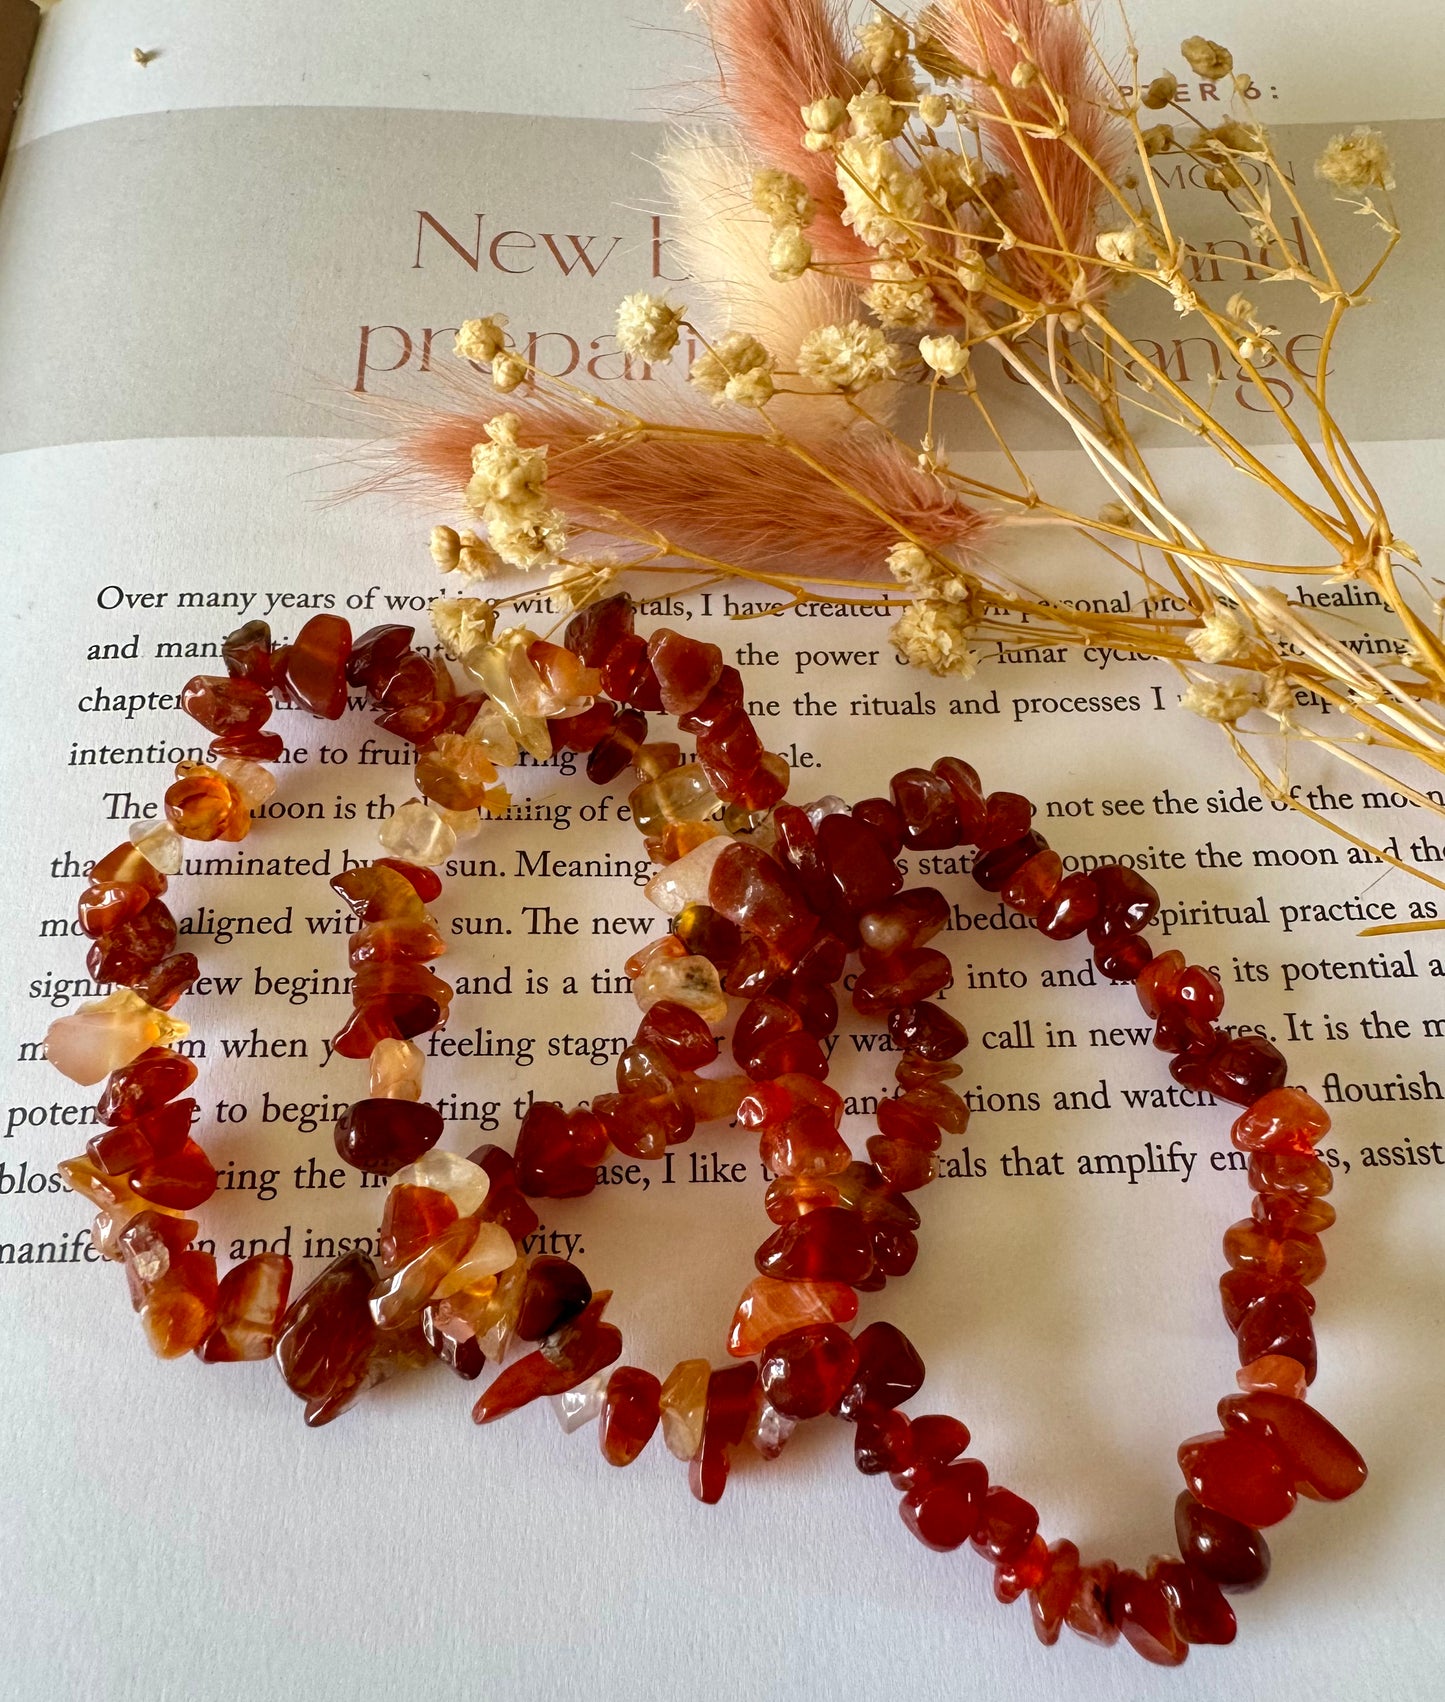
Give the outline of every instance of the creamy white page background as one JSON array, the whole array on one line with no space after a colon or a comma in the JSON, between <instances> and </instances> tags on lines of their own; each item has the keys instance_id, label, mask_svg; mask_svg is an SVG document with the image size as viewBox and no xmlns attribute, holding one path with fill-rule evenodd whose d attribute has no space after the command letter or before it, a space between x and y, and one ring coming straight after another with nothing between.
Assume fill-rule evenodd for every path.
<instances>
[{"instance_id":1,"label":"creamy white page background","mask_svg":"<svg viewBox=\"0 0 1445 1702\"><path fill-rule=\"evenodd\" d=\"M324 1431L310 1432L271 1368L159 1364L145 1350L116 1269L83 1263L8 1263L0 1250L0 1695L49 1699L1439 1697L1445 1635L1438 1447L1445 1176L1363 1166L1360 1155L1442 1136L1440 1104L1343 1105L1329 1271L1318 1288L1321 1372L1311 1396L1363 1448L1373 1475L1343 1506L1304 1505L1274 1534L1275 1573L1257 1596L1238 1598L1239 1643L1196 1652L1181 1673L1074 1640L1044 1651L972 1555L925 1552L902 1530L894 1493L851 1470L850 1435L831 1421L810 1427L771 1465L739 1464L722 1504L703 1509L657 1443L626 1473L608 1468L594 1435L564 1437L544 1407L478 1432L467 1411L477 1391L439 1372L389 1385ZM226 612L176 609L179 590L388 596L434 594L423 516L375 500L330 506L354 437L269 435L249 425L205 435L44 433L48 406L21 308L49 269L94 274L93 313L72 328L93 350L97 417L226 348L224 323L183 308L108 364L107 300L126 295L66 212L87 205L83 181L55 193L53 248L30 217L40 149L90 125L138 149L135 200L147 231L163 227L169 186L115 121L274 108L275 147L286 156L293 108L381 108L402 140L432 114L480 113L637 122L673 102L699 52L690 17L666 0L410 5L66 0L48 17L0 202L0 419L30 421L24 446L0 455L7 899L0 911L0 1248L69 1242L87 1221L83 1203L18 1181L79 1150L85 1131L62 1122L93 1098L20 1054L72 1000L45 996L45 977L82 975L83 941L42 936L44 918L69 915L79 886L51 866L90 857L124 836L106 793L160 794L158 765L72 766L74 749L195 741L177 712L100 716L79 706L95 689L171 692L214 663L157 659L155 646L224 632ZM1047 990L1040 975L1081 955L986 926L993 905L969 881L920 873L959 903L950 1004L975 1035L962 1084L988 1094L1035 1090L1039 1114L978 1113L963 1140L988 1176L940 1182L920 1198L923 1252L913 1274L863 1306L916 1339L930 1370L915 1410L957 1411L996 1478L1040 1506L1045 1531L1130 1565L1170 1546L1176 1446L1233 1386L1234 1348L1218 1313L1219 1234L1249 1205L1243 1180L1210 1164L1227 1147L1227 1111L1128 1110L1123 1088L1167 1081L1150 1048L1089 1045L1088 1031L1138 1021L1129 989ZM1333 843L1288 817L1159 815L1151 801L1233 792L1242 778L1209 729L1176 712L1077 717L1018 710L1059 693L1135 693L1146 703L1173 677L1144 665L988 663L963 691L896 668L874 619L740 625L691 600L672 617L732 656L747 642L778 654L748 675L770 744L799 742L818 765L793 795L881 791L894 767L965 754L995 783L1046 801L1142 797L1143 819L1041 823L1064 850L1179 850L1165 905L1246 905L1263 896L1271 923L1235 928L1182 925L1175 940L1221 966L1236 1021L1259 1022L1285 1044L1297 1080L1445 1078L1442 1041L1421 1036L1445 1011L1430 938L1377 943L1413 977L1346 985L1311 980L1304 965L1368 954L1349 922L1282 929L1278 907L1314 899L1396 901L1414 889L1378 868L1254 867L1254 852ZM484 946L465 937L443 973L513 969L510 996L459 995L448 1033L536 1040L536 1062L436 1060L427 1091L498 1103L498 1133L472 1121L447 1133L511 1143L517 1097L605 1092L611 1074L546 1042L630 1033L627 997L588 990L624 947L593 932L595 917L645 916L632 882L527 877L542 849L557 857L635 854L631 830L574 818L596 793L580 777L528 773L518 793L574 823L500 822L465 849L497 864L493 880L451 881L442 918L497 915L511 932ZM363 1091L359 1066L315 1071L344 1002L254 997L254 974L340 973L341 942L305 929L333 908L323 880L173 885L176 913L295 912L293 933L197 946L236 995L192 1002L204 1136L221 1160L276 1168L277 1198L227 1193L203 1208L218 1238L371 1228L379 1196L297 1190L295 1167L333 1164L329 1127L265 1120L264 1105L344 1100ZM607 1189L548 1211L597 1286L613 1286L628 1359L664 1372L678 1357L721 1354L721 1335L766 1227L753 1158L748 1182ZM1141 37L1164 46L1202 29L1276 88L1291 122L1438 118L1438 25L1422 0L1371 15L1369 40L1343 1L1138 8ZM477 123L477 182L432 194L469 208L520 185L539 229L579 204L595 229L653 192L630 133L621 149ZM356 273L342 242L295 276L294 324L259 353L251 395L264 391L334 407L351 374L329 364ZM573 298L441 269L406 280L419 325L545 302L547 323L603 325L616 294L647 281L645 240ZM321 803L405 796L406 769L362 765L368 727L284 723L314 754L282 796ZM1364 447L1403 535L1434 562L1442 459L1436 433ZM292 236L310 223L329 234L346 179L388 177L386 131L366 131L371 154L315 158L255 230ZM1196 1156L1189 1183L1080 1178L1077 1156L1180 1140ZM266 823L242 849L370 856L366 821ZM846 705L861 693L936 705L936 714L800 719L798 693ZM220 1038L260 1033L306 1038L308 1062L224 1059ZM259 240L235 263L234 300L276 291L276 257L300 252ZM1065 544L1012 545L1011 561L1056 588L1080 563ZM1175 486L1203 505L1221 500L1214 463L1180 451ZM990 1047L1013 1023L1074 1030L1078 1048ZM1065 1175L1007 1180L999 1161L1023 1153L1062 1153ZM706 1128L692 1148L729 1164L751 1156L740 1132ZM1350 1039L1290 1045L1287 1015L1350 1027ZM578 918L574 941L528 935L529 905ZM1367 833L1421 835L1420 812L1359 812ZM581 967L575 999L527 997L527 970L555 978ZM1074 459L1039 451L1039 475L1076 479L1080 502L1099 500ZM1053 1092L1108 1088L1109 1108L1054 1115ZM1026 989L976 993L968 971L1018 967ZM851 1092L877 1091L887 1059L839 1063ZM207 193L224 204L243 171L205 153ZM74 362L57 362L52 418L73 418ZM1240 537L1277 519L1231 487ZM1409 1040L1362 1042L1370 1013L1412 1026ZM250 1107L243 1128L218 1131L216 1099ZM121 592L167 592L161 605L105 609ZM1196 852L1239 850L1242 867L1201 869ZM90 661L91 644L130 644L136 659ZM1269 981L1240 984L1234 959L1264 964ZM997 690L997 714L948 714Z\"/></svg>"}]
</instances>

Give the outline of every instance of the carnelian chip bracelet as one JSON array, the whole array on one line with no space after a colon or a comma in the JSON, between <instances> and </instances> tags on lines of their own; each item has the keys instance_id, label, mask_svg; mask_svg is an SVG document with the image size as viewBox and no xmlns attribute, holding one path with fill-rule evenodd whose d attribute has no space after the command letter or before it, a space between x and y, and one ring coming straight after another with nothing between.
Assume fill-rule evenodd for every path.
<instances>
[{"instance_id":1,"label":"carnelian chip bracelet","mask_svg":"<svg viewBox=\"0 0 1445 1702\"><path fill-rule=\"evenodd\" d=\"M894 777L890 800L824 801L805 812L782 804L787 772L760 748L734 770L719 760L713 728L746 753L740 698L714 647L662 632L638 650L629 607L616 598L573 621L567 642L626 698L561 718L596 780L612 780L631 759L644 779L630 801L652 851L668 862L648 894L677 916L677 931L628 965L647 1014L613 1099L674 1100L678 1058L704 1061L688 1015L724 990L748 997L733 1049L757 1087L737 1102L739 1121L763 1127L775 1233L758 1253L760 1276L739 1307L729 1351L763 1360L719 1371L688 1360L664 1383L636 1367L613 1368L622 1342L581 1273L564 1261L514 1261L499 1277L483 1270L481 1226L531 1213L515 1183L530 1143L519 1137L517 1169L496 1149L479 1149L480 1164L429 1151L393 1179L382 1254L412 1253L379 1289L365 1256L348 1255L327 1270L287 1313L277 1356L314 1422L324 1422L377 1377L443 1347L414 1318L488 1283L493 1347L514 1335L542 1344L498 1376L477 1406L483 1420L548 1393L579 1418L600 1403L602 1452L615 1465L637 1457L659 1422L675 1452L690 1451L694 1492L711 1501L723 1489L729 1450L747 1438L774 1453L797 1421L831 1410L856 1422L859 1468L893 1475L907 1524L931 1547L973 1545L994 1560L1001 1599L1029 1591L1040 1637L1053 1642L1062 1623L1104 1642L1122 1635L1148 1659L1176 1665L1192 1642L1229 1640L1234 1618L1215 1585L1248 1586L1268 1567L1259 1527L1283 1518L1298 1492L1335 1500L1359 1487L1365 1468L1349 1445L1302 1400L1315 1358L1308 1286L1322 1272L1329 1172L1313 1151L1329 1120L1307 1095L1283 1087L1283 1059L1267 1041L1221 1030L1222 990L1174 951L1156 960L1141 933L1158 906L1149 884L1118 865L1066 877L1017 794L982 795L972 769L951 759ZM1088 932L1098 966L1113 980L1134 980L1177 1080L1249 1107L1234 1127L1256 1190L1254 1217L1228 1231L1222 1297L1240 1342L1242 1395L1221 1402L1222 1431L1182 1445L1186 1489L1175 1515L1183 1561L1154 1561L1145 1575L1080 1565L1071 1544L1042 1545L1033 1509L966 1458L967 1428L940 1415L909 1421L895 1409L921 1385L922 1368L907 1341L888 1324L847 1335L858 1301L821 1292L880 1286L878 1255L845 1219L871 1197L909 1240L918 1219L902 1195L932 1179L953 1093L945 1084L963 1033L927 996L948 986L947 959L921 942L942 923L930 888L904 894L894 859L903 846L975 845L974 878L1058 939ZM837 1022L831 987L853 948L863 960L853 999L862 1014L887 1014L905 1093L881 1108L869 1166L854 1165L819 1097L827 1065L817 1041ZM350 1024L359 1055L373 1058L373 1100L415 1103L420 1078L401 1047L444 1014L446 1004L405 976L367 987ZM532 1107L554 1138L531 1141L530 1192L583 1192L586 1145L560 1107ZM143 1312L172 1273L190 1277L190 1307L205 1309L204 1281L187 1266L190 1224L170 1224L126 1257ZM655 697L697 733L704 788L674 746L646 746L643 709ZM88 914L119 929L142 913L149 900L103 892L117 872L97 865ZM180 799L211 838L236 829L236 806L209 783ZM155 1103L111 1083L141 1122L190 1084L179 1059L156 1066ZM417 804L400 843L432 862L447 808ZM348 1113L337 1149L388 1169L386 1128L379 1147ZM669 1144L679 1120L655 1107L613 1118L628 1140L639 1126ZM427 924L383 906L362 925L401 924L373 939L419 938ZM399 859L390 868L418 902L435 896L431 871ZM411 903L384 872L344 897ZM134 1131L106 1154L112 1165L149 1155ZM266 1337L264 1304L248 1312L252 1348ZM511 645L503 693L534 641ZM706 821L720 803L743 844ZM222 737L260 738L261 716ZM600 631L609 637L601 658L586 653ZM165 960L131 964L153 978ZM133 1185L145 1163L115 1179Z\"/></svg>"}]
</instances>

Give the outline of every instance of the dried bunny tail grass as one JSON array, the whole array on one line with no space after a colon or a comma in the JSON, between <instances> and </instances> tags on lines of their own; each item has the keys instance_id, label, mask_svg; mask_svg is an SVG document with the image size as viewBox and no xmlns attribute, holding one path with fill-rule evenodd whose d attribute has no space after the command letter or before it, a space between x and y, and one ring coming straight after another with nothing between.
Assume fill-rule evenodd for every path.
<instances>
[{"instance_id":1,"label":"dried bunny tail grass","mask_svg":"<svg viewBox=\"0 0 1445 1702\"><path fill-rule=\"evenodd\" d=\"M847 321L857 314L857 289L835 275L810 269L794 280L778 282L769 269L770 224L753 207L749 192L756 161L742 146L699 134L673 139L658 159L675 217L668 234L709 314L707 331L748 331L759 338L783 367L794 367L801 342L820 326ZM769 413L782 430L812 439L844 428L854 418L845 399L820 392L800 378L797 385L813 392L806 396L779 395ZM869 392L870 411L878 418L886 414L897 386L881 384Z\"/></svg>"},{"instance_id":2,"label":"dried bunny tail grass","mask_svg":"<svg viewBox=\"0 0 1445 1702\"><path fill-rule=\"evenodd\" d=\"M481 401L464 411L419 410L359 489L400 491L454 507L471 474L471 452L491 415L508 410L520 416L522 441L548 445L548 497L564 510L575 531L646 541L651 534L698 555L753 571L854 578L884 574L887 552L905 536L966 566L994 522L960 500L878 431L861 426L800 452L760 433L678 437L667 432L668 423L698 433L719 429L715 411L690 410L681 398L655 431L598 435L607 417L577 402L514 393L501 402Z\"/></svg>"},{"instance_id":3,"label":"dried bunny tail grass","mask_svg":"<svg viewBox=\"0 0 1445 1702\"><path fill-rule=\"evenodd\" d=\"M820 260L857 267L861 279L876 256L841 219L844 203L831 152L814 153L804 146L801 108L827 95L848 99L857 89L844 46L846 9L835 0L702 0L702 11L710 29L723 74L722 94L737 116L743 134L769 164L786 169L806 184L819 210L808 231Z\"/></svg>"},{"instance_id":4,"label":"dried bunny tail grass","mask_svg":"<svg viewBox=\"0 0 1445 1702\"><path fill-rule=\"evenodd\" d=\"M1008 120L1049 128L1060 121L1053 95L1062 100L1072 136L1111 177L1120 174L1130 153L1127 129L1109 109L1110 87L1095 59L1090 30L1077 5L1061 7L1044 0L936 0L929 12L930 24L947 47L967 64L994 74L998 84L974 83L974 99L993 158L1013 174L1015 185L1001 210L1019 238L1091 258L1105 189L1098 176L1064 140L1020 134ZM1042 299L1059 296L1066 273L1047 259L1014 249L1006 258L1017 279ZM1015 68L1027 63L1037 68L1037 78L1015 87ZM1089 266L1089 288L1103 281L1102 270Z\"/></svg>"}]
</instances>

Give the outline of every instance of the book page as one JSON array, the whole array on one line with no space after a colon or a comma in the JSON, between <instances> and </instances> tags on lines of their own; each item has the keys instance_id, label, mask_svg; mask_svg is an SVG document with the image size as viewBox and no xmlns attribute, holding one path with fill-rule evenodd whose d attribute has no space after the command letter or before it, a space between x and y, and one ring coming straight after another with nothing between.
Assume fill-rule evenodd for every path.
<instances>
[{"instance_id":1,"label":"book page","mask_svg":"<svg viewBox=\"0 0 1445 1702\"><path fill-rule=\"evenodd\" d=\"M716 642L743 673L759 732L792 764L794 800L885 794L894 770L961 755L992 788L1024 791L1071 868L1126 858L1161 891L1156 940L1218 970L1232 1023L1266 1032L1329 1112L1338 1219L1317 1293L1321 1370L1310 1399L1364 1451L1372 1481L1342 1506L1305 1503L1271 1535L1274 1575L1236 1602L1240 1639L1159 1680L1127 1650L1036 1643L1024 1604L999 1608L978 1556L926 1552L899 1522L896 1491L853 1470L851 1431L831 1418L803 1427L776 1462L738 1457L722 1503L701 1507L658 1438L625 1473L602 1462L592 1429L566 1437L545 1401L480 1431L468 1416L479 1389L438 1367L390 1382L314 1433L273 1367L156 1362L55 1165L85 1147L96 1098L45 1065L46 1025L96 995L73 915L84 876L207 742L176 697L242 620L265 618L283 642L316 611L428 629L439 582L425 545L435 513L379 496L346 499L395 400L444 400L454 327L494 310L542 365L618 395L679 376L628 377L610 332L617 298L641 287L688 297L660 209L658 113L704 56L694 18L666 0L482 8L433 0L398 9L64 0L47 20L0 194L0 471L8 723L0 744L11 876L0 1009L0 1375L9 1461L0 1490L16 1696L350 1697L403 1689L435 1698L958 1695L999 1698L1262 1694L1437 1696L1445 1636L1429 1606L1445 1579L1431 1419L1440 1402L1445 966L1440 934L1358 937L1445 898L1261 797L1214 728L1178 709L1177 675L1133 654L1009 651L954 682L900 666L883 611L824 602L777 613L740 582L655 601L641 620ZM1237 1365L1216 1295L1222 1231L1250 1208L1223 1106L1174 1086L1131 989L1103 983L1082 940L1053 946L971 881L958 853L905 852L907 880L945 893L969 1129L945 1141L913 1273L862 1299L861 1321L890 1318L918 1344L929 1378L911 1410L959 1413L992 1475L1038 1505L1045 1534L1131 1566L1172 1550L1178 1441L1212 1427ZM411 749L355 711L336 724L277 713L291 751L276 799L242 844L193 845L168 897L205 979L182 1006L218 1192L200 1211L221 1266L263 1246L291 1254L298 1293L342 1247L374 1237L383 1194L337 1159L331 1125L367 1077L328 1044L349 1011L342 910L327 878L377 854L376 827L412 793ZM454 1151L511 1141L529 1102L604 1094L638 1015L621 964L662 929L622 779L599 792L568 756L511 775L515 807L459 849L437 908L457 997L428 1051L426 1086ZM1231 0L1205 18L1156 0L1139 17L1156 55L1203 28L1253 69L1299 178L1337 123L1387 122L1409 242L1338 361L1361 454L1422 562L1442 559L1440 415L1427 351L1440 287L1438 52L1409 5L1375 18L1369 62L1340 45L1352 15L1323 0L1304 27ZM531 1250L574 1258L612 1301L628 1364L725 1363L726 1330L769 1224L755 1140L713 1123L659 1166L617 1162L587 1199L543 1202ZM1289 760L1299 795L1445 878L1440 820L1298 745ZM1176 494L1303 563L1309 544L1202 450L1163 450ZM858 1105L843 1131L860 1154L896 1059L846 1008L829 1079ZM1102 596L1098 567L1070 537L1035 528L997 547L1013 572L1053 597ZM1108 495L1075 449L1012 415L1033 472L1093 508ZM1185 382L1207 394L1216 355L1156 325ZM1232 424L1264 456L1284 451L1225 374ZM948 441L960 466L1000 482L1007 470L960 422ZM1320 606L1367 645L1372 614L1337 586ZM543 631L558 621L535 586L525 617Z\"/></svg>"}]
</instances>

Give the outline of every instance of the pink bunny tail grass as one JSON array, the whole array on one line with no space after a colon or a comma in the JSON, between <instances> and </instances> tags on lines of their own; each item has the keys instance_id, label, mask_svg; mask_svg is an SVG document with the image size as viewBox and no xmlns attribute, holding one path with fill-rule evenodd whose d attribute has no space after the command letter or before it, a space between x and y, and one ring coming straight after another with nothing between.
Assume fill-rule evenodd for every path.
<instances>
[{"instance_id":1,"label":"pink bunny tail grass","mask_svg":"<svg viewBox=\"0 0 1445 1702\"><path fill-rule=\"evenodd\" d=\"M1096 174L1061 140L1022 136L1000 118L1005 111L1024 123L1051 125L1057 116L1045 87L1054 90L1066 104L1071 130L1089 154L1114 176L1129 153L1127 131L1108 109L1109 87L1095 59L1086 28L1075 7L1058 7L1045 0L939 0L929 15L939 37L964 63L996 73L1002 89L975 84L975 97L993 159L1013 173L1017 184L1002 210L1018 234L1027 241L1092 257L1104 191ZM1006 257L1013 276L1040 299L1058 298L1066 274L1043 258L1015 249ZM1015 65L1031 59L1041 74L1038 82L1018 90L1010 84ZM1105 275L1090 268L1091 290ZM989 122L989 111L1001 116Z\"/></svg>"},{"instance_id":2,"label":"pink bunny tail grass","mask_svg":"<svg viewBox=\"0 0 1445 1702\"><path fill-rule=\"evenodd\" d=\"M819 209L808 233L821 260L852 266L863 281L876 254L841 221L844 204L831 152L813 153L804 146L801 107L830 94L847 100L858 88L844 48L846 9L835 0L707 0L704 9L723 73L722 95L736 114L743 139L764 161L790 171L806 185Z\"/></svg>"},{"instance_id":3,"label":"pink bunny tail grass","mask_svg":"<svg viewBox=\"0 0 1445 1702\"><path fill-rule=\"evenodd\" d=\"M878 578L886 574L886 553L906 535L965 565L994 525L872 428L854 428L805 451L817 466L762 433L725 439L657 437L590 442L606 417L580 404L513 393L502 403L456 412L420 413L361 489L400 490L454 507L471 474L471 451L492 414L508 410L521 417L521 441L549 446L548 492L578 534L608 541L659 534L683 550L748 569L819 577ZM716 428L720 416L677 404L668 424Z\"/></svg>"}]
</instances>

